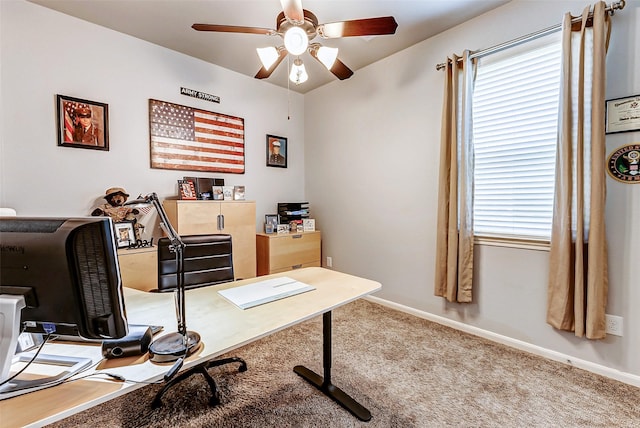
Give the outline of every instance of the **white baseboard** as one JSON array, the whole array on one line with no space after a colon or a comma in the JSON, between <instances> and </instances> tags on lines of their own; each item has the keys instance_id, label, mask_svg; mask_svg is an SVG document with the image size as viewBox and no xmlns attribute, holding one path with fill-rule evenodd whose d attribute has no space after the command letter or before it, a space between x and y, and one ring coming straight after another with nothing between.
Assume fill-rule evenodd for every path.
<instances>
[{"instance_id":1,"label":"white baseboard","mask_svg":"<svg viewBox=\"0 0 640 428\"><path fill-rule=\"evenodd\" d=\"M580 359L535 345L476 327L457 321L416 309L400 304L372 296L366 296L366 300L440 324L477 336L552 360L560 362L628 384L638 387L640 387L640 376L624 372L585 360Z\"/></svg>"}]
</instances>

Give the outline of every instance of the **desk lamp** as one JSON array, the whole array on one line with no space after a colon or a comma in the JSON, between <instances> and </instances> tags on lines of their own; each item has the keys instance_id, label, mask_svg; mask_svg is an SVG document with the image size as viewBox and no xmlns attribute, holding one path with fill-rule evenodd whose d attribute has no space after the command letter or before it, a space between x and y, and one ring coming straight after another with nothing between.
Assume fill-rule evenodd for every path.
<instances>
[{"instance_id":1,"label":"desk lamp","mask_svg":"<svg viewBox=\"0 0 640 428\"><path fill-rule=\"evenodd\" d=\"M159 215L160 225L170 241L170 250L176 253L176 282L177 286L175 293L176 314L178 331L162 336L151 343L149 347L149 356L151 361L160 363L178 361L166 377L171 377L182 365L182 360L190 355L198 349L201 338L197 332L188 331L186 325L185 291L184 280L184 252L185 244L172 226L163 207L158 198L157 194L154 192L143 197L128 201L123 205L132 206L144 206L153 205Z\"/></svg>"}]
</instances>

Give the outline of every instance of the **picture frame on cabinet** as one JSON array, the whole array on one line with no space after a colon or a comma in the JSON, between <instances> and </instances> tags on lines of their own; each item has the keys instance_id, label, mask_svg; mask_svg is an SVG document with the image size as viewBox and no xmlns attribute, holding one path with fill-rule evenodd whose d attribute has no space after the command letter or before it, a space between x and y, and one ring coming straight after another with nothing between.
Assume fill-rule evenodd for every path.
<instances>
[{"instance_id":1,"label":"picture frame on cabinet","mask_svg":"<svg viewBox=\"0 0 640 428\"><path fill-rule=\"evenodd\" d=\"M114 233L116 240L117 244L117 248L121 248L128 247L132 245L136 244L136 239L134 227L134 222L119 222L114 224Z\"/></svg>"},{"instance_id":2,"label":"picture frame on cabinet","mask_svg":"<svg viewBox=\"0 0 640 428\"><path fill-rule=\"evenodd\" d=\"M223 199L226 200L233 200L234 190L234 186L225 186L227 185L223 186Z\"/></svg>"},{"instance_id":3,"label":"picture frame on cabinet","mask_svg":"<svg viewBox=\"0 0 640 428\"><path fill-rule=\"evenodd\" d=\"M212 189L212 199L215 200L224 200L224 197L223 186L213 186Z\"/></svg>"},{"instance_id":4,"label":"picture frame on cabinet","mask_svg":"<svg viewBox=\"0 0 640 428\"><path fill-rule=\"evenodd\" d=\"M179 194L181 200L197 200L197 194L196 194L194 182L190 180L178 180Z\"/></svg>"},{"instance_id":5,"label":"picture frame on cabinet","mask_svg":"<svg viewBox=\"0 0 640 428\"><path fill-rule=\"evenodd\" d=\"M302 219L303 229L304 232L311 232L315 231L315 219Z\"/></svg>"},{"instance_id":6,"label":"picture frame on cabinet","mask_svg":"<svg viewBox=\"0 0 640 428\"><path fill-rule=\"evenodd\" d=\"M270 224L274 226L274 229L280 222L280 216L277 214L268 214L266 215L265 216L265 223Z\"/></svg>"},{"instance_id":7,"label":"picture frame on cabinet","mask_svg":"<svg viewBox=\"0 0 640 428\"><path fill-rule=\"evenodd\" d=\"M237 185L238 186L234 186L233 200L245 200L245 186Z\"/></svg>"},{"instance_id":8,"label":"picture frame on cabinet","mask_svg":"<svg viewBox=\"0 0 640 428\"><path fill-rule=\"evenodd\" d=\"M58 146L98 150L109 151L108 122L108 104L56 94L56 114Z\"/></svg>"},{"instance_id":9,"label":"picture frame on cabinet","mask_svg":"<svg viewBox=\"0 0 640 428\"><path fill-rule=\"evenodd\" d=\"M200 195L203 190L203 188L206 192L206 187L200 187L200 182L197 177L185 176L184 175L183 180L187 180L192 182L194 184L194 188L195 194L197 198L200 198Z\"/></svg>"},{"instance_id":10,"label":"picture frame on cabinet","mask_svg":"<svg viewBox=\"0 0 640 428\"><path fill-rule=\"evenodd\" d=\"M269 234L276 233L278 224L279 224L279 215L277 214L268 214L266 215L265 216L265 233Z\"/></svg>"}]
</instances>

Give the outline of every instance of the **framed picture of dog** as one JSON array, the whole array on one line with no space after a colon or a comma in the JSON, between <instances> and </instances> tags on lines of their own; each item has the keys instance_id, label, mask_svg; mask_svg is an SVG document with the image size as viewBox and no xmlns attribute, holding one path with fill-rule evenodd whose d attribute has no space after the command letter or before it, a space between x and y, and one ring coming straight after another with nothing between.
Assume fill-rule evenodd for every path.
<instances>
[{"instance_id":1,"label":"framed picture of dog","mask_svg":"<svg viewBox=\"0 0 640 428\"><path fill-rule=\"evenodd\" d=\"M91 149L109 151L108 125L108 105L104 103L60 95L57 95L57 124L58 146Z\"/></svg>"}]
</instances>

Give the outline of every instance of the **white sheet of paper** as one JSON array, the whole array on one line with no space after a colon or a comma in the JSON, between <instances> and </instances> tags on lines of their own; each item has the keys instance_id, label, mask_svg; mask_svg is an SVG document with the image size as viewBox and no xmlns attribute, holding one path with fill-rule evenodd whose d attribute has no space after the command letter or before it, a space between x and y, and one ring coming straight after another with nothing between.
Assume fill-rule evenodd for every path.
<instances>
[{"instance_id":1,"label":"white sheet of paper","mask_svg":"<svg viewBox=\"0 0 640 428\"><path fill-rule=\"evenodd\" d=\"M276 300L313 290L316 288L288 277L280 277L261 281L246 285L218 291L219 294L242 309L246 309Z\"/></svg>"}]
</instances>

